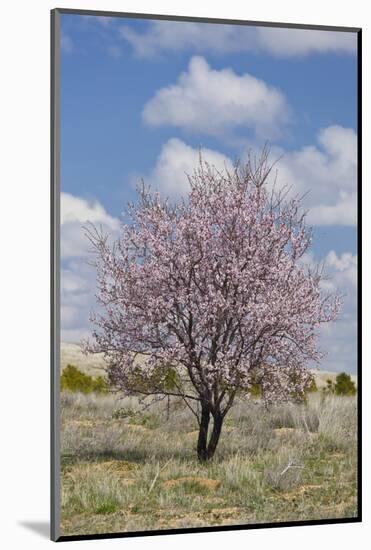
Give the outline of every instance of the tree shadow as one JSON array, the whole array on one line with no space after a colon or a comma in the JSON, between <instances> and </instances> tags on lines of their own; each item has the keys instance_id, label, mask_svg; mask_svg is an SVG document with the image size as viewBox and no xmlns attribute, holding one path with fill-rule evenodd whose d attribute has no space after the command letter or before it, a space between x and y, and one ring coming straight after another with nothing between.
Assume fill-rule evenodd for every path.
<instances>
[{"instance_id":1,"label":"tree shadow","mask_svg":"<svg viewBox=\"0 0 371 550\"><path fill-rule=\"evenodd\" d=\"M36 521L22 521L17 523L19 524L19 525L36 533L42 537L42 538L46 538L49 539L50 537L50 523L48 522Z\"/></svg>"}]
</instances>

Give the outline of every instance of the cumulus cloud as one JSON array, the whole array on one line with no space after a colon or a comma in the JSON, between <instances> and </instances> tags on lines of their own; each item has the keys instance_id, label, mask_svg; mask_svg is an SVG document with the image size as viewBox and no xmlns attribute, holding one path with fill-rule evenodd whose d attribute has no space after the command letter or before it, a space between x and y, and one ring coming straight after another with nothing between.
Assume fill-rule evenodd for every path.
<instances>
[{"instance_id":1,"label":"cumulus cloud","mask_svg":"<svg viewBox=\"0 0 371 550\"><path fill-rule=\"evenodd\" d=\"M331 250L327 255L325 259L325 264L328 270L333 276L326 282L327 288L333 291L337 288L341 288L344 292L348 292L349 296L355 298L353 291L357 288L357 256L349 252L345 252L338 256L335 251ZM352 305L355 305L354 301Z\"/></svg>"},{"instance_id":2,"label":"cumulus cloud","mask_svg":"<svg viewBox=\"0 0 371 550\"><path fill-rule=\"evenodd\" d=\"M357 197L356 193L357 175L357 139L354 130L335 125L319 130L316 145L309 145L297 150L287 151L272 147L272 160L279 157L277 185L290 186L292 194L304 195L304 207L309 209L308 222L314 225L343 225L354 226L357 222ZM198 163L200 150L190 146L179 139L173 138L164 144L152 172L143 176L145 181L166 196L178 196L187 192L189 188L186 173L191 174ZM220 170L232 167L233 161L221 152L201 147L203 158ZM246 160L242 154L242 161Z\"/></svg>"},{"instance_id":3,"label":"cumulus cloud","mask_svg":"<svg viewBox=\"0 0 371 550\"><path fill-rule=\"evenodd\" d=\"M187 174L192 175L194 170L198 165L200 149L193 148L179 139L173 138L164 144L153 170L148 174L144 176L145 183L150 185L153 189L157 190L164 196L175 197L186 194L189 189ZM206 148L202 148L202 158L218 170L231 169L233 165L231 159L219 152Z\"/></svg>"},{"instance_id":4,"label":"cumulus cloud","mask_svg":"<svg viewBox=\"0 0 371 550\"><path fill-rule=\"evenodd\" d=\"M259 48L276 56L289 57L298 57L318 53L356 53L357 37L355 33L306 29L257 27L256 31Z\"/></svg>"},{"instance_id":5,"label":"cumulus cloud","mask_svg":"<svg viewBox=\"0 0 371 550\"><path fill-rule=\"evenodd\" d=\"M86 255L88 247L88 242L83 232L83 226L88 222L102 226L106 230L110 232L116 232L119 228L119 220L109 215L101 204L97 201L89 201L67 193L61 192L61 254L62 258L68 258Z\"/></svg>"},{"instance_id":6,"label":"cumulus cloud","mask_svg":"<svg viewBox=\"0 0 371 550\"><path fill-rule=\"evenodd\" d=\"M112 217L107 213L102 205L97 201L89 201L76 196L63 192L61 194L61 222L62 226L67 223L76 221L83 223L89 221L93 223L102 223L112 227L118 227L118 220Z\"/></svg>"},{"instance_id":7,"label":"cumulus cloud","mask_svg":"<svg viewBox=\"0 0 371 550\"><path fill-rule=\"evenodd\" d=\"M357 40L355 33L307 29L279 28L244 26L172 21L150 21L144 31L137 31L129 25L122 26L120 30L121 37L131 45L135 54L140 57L152 57L163 52L172 52L193 50L200 53L207 52L222 54L256 51L263 52L282 57L294 57L324 53L342 53L351 54L355 52Z\"/></svg>"},{"instance_id":8,"label":"cumulus cloud","mask_svg":"<svg viewBox=\"0 0 371 550\"><path fill-rule=\"evenodd\" d=\"M190 61L188 70L181 74L176 84L158 90L154 97L148 101L144 108L142 115L145 123L152 126L161 126L166 125L176 127L191 132L196 132L216 136L222 135L227 129L242 127L253 129L257 135L265 138L275 136L279 131L289 120L289 108L284 96L279 90L259 79L247 73L240 75L236 74L232 69L213 70L202 56L194 56Z\"/></svg>"},{"instance_id":9,"label":"cumulus cloud","mask_svg":"<svg viewBox=\"0 0 371 550\"><path fill-rule=\"evenodd\" d=\"M352 304L352 309L354 312L355 300L356 296L355 293L357 286L357 255L350 252L344 252L338 255L334 250L330 250L325 257L318 262L314 255L311 251L304 254L300 261L301 264L313 267L319 264L323 267L324 273L324 277L321 283L323 290L331 293L338 292L351 299L350 302L347 298L346 302L348 305Z\"/></svg>"},{"instance_id":10,"label":"cumulus cloud","mask_svg":"<svg viewBox=\"0 0 371 550\"><path fill-rule=\"evenodd\" d=\"M109 215L102 205L97 201L90 201L67 193L61 192L61 210L60 214L61 226L61 257L62 265L60 282L61 286L61 335L63 341L76 342L87 335L89 331L89 316L95 302L95 271L89 262L89 251L90 245L83 231L83 226L90 222L103 228L103 230L113 235L117 235L120 225L119 220Z\"/></svg>"},{"instance_id":11,"label":"cumulus cloud","mask_svg":"<svg viewBox=\"0 0 371 550\"><path fill-rule=\"evenodd\" d=\"M324 293L339 293L342 297L343 303L337 319L334 322L321 326L319 347L327 354L320 365L320 369L338 372L342 371L356 373L357 367L357 255L350 252L338 254L332 249L320 262L324 267L324 278L321 284ZM312 266L318 263L312 253L307 253L303 259L303 263Z\"/></svg>"},{"instance_id":12,"label":"cumulus cloud","mask_svg":"<svg viewBox=\"0 0 371 550\"><path fill-rule=\"evenodd\" d=\"M356 225L357 221L357 198L355 194L340 193L340 200L333 205L317 205L310 210L308 218L309 222L314 225L350 225L348 226Z\"/></svg>"},{"instance_id":13,"label":"cumulus cloud","mask_svg":"<svg viewBox=\"0 0 371 550\"><path fill-rule=\"evenodd\" d=\"M88 264L87 258L81 257L68 262L66 266L61 271L61 320L62 340L65 341L77 342L87 334L89 329L89 316L95 301L94 297L95 293L95 272L92 266Z\"/></svg>"},{"instance_id":14,"label":"cumulus cloud","mask_svg":"<svg viewBox=\"0 0 371 550\"><path fill-rule=\"evenodd\" d=\"M199 51L211 51L219 53L224 53L237 52L244 48L250 49L254 47L253 38L251 29L247 28L242 33L240 28L229 25L209 24L203 24L191 22L167 21L153 21L149 22L144 32L137 31L128 25L121 26L120 33L123 39L130 43L134 50L135 54L141 57L151 57L163 51L178 51L196 49ZM241 42L243 36L245 40Z\"/></svg>"},{"instance_id":15,"label":"cumulus cloud","mask_svg":"<svg viewBox=\"0 0 371 550\"><path fill-rule=\"evenodd\" d=\"M317 144L306 146L298 150L287 152L277 148L272 151L277 156L282 155L277 167L279 183L291 185L294 192L301 194L309 192L305 199L305 203L310 209L308 219L310 223L318 225L331 225L335 224L348 225L355 225L357 221L356 217L357 203L356 193L357 183L357 136L353 129L335 125L320 130L317 137Z\"/></svg>"},{"instance_id":16,"label":"cumulus cloud","mask_svg":"<svg viewBox=\"0 0 371 550\"><path fill-rule=\"evenodd\" d=\"M332 250L327 255L325 259L325 268L329 278L324 281L324 288L330 292L339 292L343 297L343 305L338 318L335 322L328 325L321 336L321 348L328 353L325 359L323 367L329 370L351 372L355 373L357 369L357 256L347 252L338 255Z\"/></svg>"}]
</instances>

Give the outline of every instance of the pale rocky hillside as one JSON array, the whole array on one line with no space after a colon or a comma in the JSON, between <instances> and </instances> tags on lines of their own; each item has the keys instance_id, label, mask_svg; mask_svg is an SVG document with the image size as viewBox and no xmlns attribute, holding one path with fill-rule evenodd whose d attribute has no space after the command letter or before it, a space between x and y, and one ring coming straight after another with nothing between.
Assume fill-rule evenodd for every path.
<instances>
[{"instance_id":1,"label":"pale rocky hillside","mask_svg":"<svg viewBox=\"0 0 371 550\"><path fill-rule=\"evenodd\" d=\"M92 376L98 376L103 373L104 361L101 354L85 356L78 344L61 342L61 367L62 371L69 363L79 368L83 372Z\"/></svg>"},{"instance_id":2,"label":"pale rocky hillside","mask_svg":"<svg viewBox=\"0 0 371 550\"><path fill-rule=\"evenodd\" d=\"M61 343L61 369L65 368L69 363L77 367L84 372L93 376L97 376L103 373L104 364L104 360L101 354L87 356L83 354L79 345L72 343ZM335 380L337 373L335 372L320 370L316 370L314 371L316 378L316 383L319 388L325 386L327 379ZM352 378L357 386L357 376L352 374Z\"/></svg>"}]
</instances>

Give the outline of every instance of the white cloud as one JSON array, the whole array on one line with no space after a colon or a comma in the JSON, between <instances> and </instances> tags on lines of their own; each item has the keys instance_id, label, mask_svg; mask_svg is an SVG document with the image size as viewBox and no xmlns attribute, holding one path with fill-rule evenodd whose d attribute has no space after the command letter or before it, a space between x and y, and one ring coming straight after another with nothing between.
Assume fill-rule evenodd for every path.
<instances>
[{"instance_id":1,"label":"white cloud","mask_svg":"<svg viewBox=\"0 0 371 550\"><path fill-rule=\"evenodd\" d=\"M177 127L192 132L196 132L216 136L224 134L228 129L239 127L252 128L256 134L265 138L276 135L278 131L289 119L289 109L285 97L280 91L249 74L238 75L231 69L213 70L203 57L195 56L190 60L188 71L181 74L176 84L160 89L153 98L148 101L143 110L143 119L148 125L155 126L167 125Z\"/></svg>"},{"instance_id":2,"label":"white cloud","mask_svg":"<svg viewBox=\"0 0 371 550\"><path fill-rule=\"evenodd\" d=\"M156 163L151 173L144 177L145 183L151 185L152 188L159 191L164 196L175 197L186 193L189 189L187 174L192 175L198 164L199 158L200 150L191 147L179 139L173 138L164 144ZM231 169L233 165L232 161L226 156L216 151L202 147L202 158L218 170Z\"/></svg>"},{"instance_id":3,"label":"white cloud","mask_svg":"<svg viewBox=\"0 0 371 550\"><path fill-rule=\"evenodd\" d=\"M90 244L84 234L83 227L87 222L102 226L105 230L111 232L117 232L119 228L119 220L109 215L101 204L97 201L90 201L62 192L61 195L61 254L62 258L68 258L86 255Z\"/></svg>"},{"instance_id":4,"label":"white cloud","mask_svg":"<svg viewBox=\"0 0 371 550\"><path fill-rule=\"evenodd\" d=\"M76 273L70 266L70 269L62 269L61 274L61 293L68 293L72 294L78 292L85 291L88 287L86 279L81 276L80 269ZM70 265L76 267L76 263L71 263Z\"/></svg>"},{"instance_id":5,"label":"white cloud","mask_svg":"<svg viewBox=\"0 0 371 550\"><path fill-rule=\"evenodd\" d=\"M109 215L102 205L97 201L90 201L62 192L61 197L61 258L62 262L61 277L61 335L63 341L77 342L82 338L87 336L89 328L89 314L95 303L95 269L88 263L90 244L83 231L83 226L90 222L98 226L102 226L103 230L117 236L120 224L119 220Z\"/></svg>"},{"instance_id":6,"label":"white cloud","mask_svg":"<svg viewBox=\"0 0 371 550\"><path fill-rule=\"evenodd\" d=\"M61 319L62 325L63 327L67 327L72 323L75 321L77 312L78 310L75 308L69 307L71 306L62 305L61 308Z\"/></svg>"},{"instance_id":7,"label":"white cloud","mask_svg":"<svg viewBox=\"0 0 371 550\"><path fill-rule=\"evenodd\" d=\"M88 328L80 327L81 328L73 329L63 329L62 332L62 342L79 344L84 340L91 338L91 332Z\"/></svg>"},{"instance_id":8,"label":"white cloud","mask_svg":"<svg viewBox=\"0 0 371 550\"><path fill-rule=\"evenodd\" d=\"M136 55L140 57L150 57L160 54L165 51L187 51L192 50L198 53L211 52L221 54L236 52L260 51L279 56L285 57L324 53L345 53L350 54L355 52L357 40L355 33L306 29L294 29L261 27L169 21L153 21L148 23L145 31L141 32L135 30L128 25L123 26L120 31L121 37L131 45Z\"/></svg>"},{"instance_id":9,"label":"white cloud","mask_svg":"<svg viewBox=\"0 0 371 550\"><path fill-rule=\"evenodd\" d=\"M131 44L134 50L135 54L141 57L151 57L163 51L179 51L193 49L200 51L212 51L220 53L236 52L247 47L252 48L254 47L250 28L244 33L245 41L238 40L242 33L238 27L227 25L218 25L202 24L190 22L183 22L153 21L148 24L146 31L142 33L135 30L128 25L122 26L120 32L122 37Z\"/></svg>"},{"instance_id":10,"label":"white cloud","mask_svg":"<svg viewBox=\"0 0 371 550\"><path fill-rule=\"evenodd\" d=\"M321 326L319 348L327 354L320 366L323 370L352 372L356 373L357 360L357 256L349 252L338 254L332 249L323 260L325 277L321 284L323 292L338 293L342 296L343 303L337 319L333 322ZM302 262L312 266L317 263L312 253L307 253Z\"/></svg>"},{"instance_id":11,"label":"white cloud","mask_svg":"<svg viewBox=\"0 0 371 550\"><path fill-rule=\"evenodd\" d=\"M333 288L339 287L351 294L357 286L357 255L354 255L349 252L344 253L339 256L332 249L325 258L325 264L327 268L333 275L331 282Z\"/></svg>"},{"instance_id":12,"label":"white cloud","mask_svg":"<svg viewBox=\"0 0 371 550\"><path fill-rule=\"evenodd\" d=\"M340 193L340 200L333 205L319 205L315 206L309 211L308 220L312 225L334 225L338 224L351 226L357 224L357 198L355 194Z\"/></svg>"},{"instance_id":13,"label":"white cloud","mask_svg":"<svg viewBox=\"0 0 371 550\"><path fill-rule=\"evenodd\" d=\"M316 53L356 53L357 38L356 33L292 28L291 29L279 28L257 27L256 30L259 49L266 51L275 55L284 57L295 56L303 56Z\"/></svg>"},{"instance_id":14,"label":"white cloud","mask_svg":"<svg viewBox=\"0 0 371 550\"><path fill-rule=\"evenodd\" d=\"M324 282L325 289L331 292L340 292L343 296L343 303L338 320L328 325L321 338L321 347L328 354L324 362L324 368L330 370L350 372L356 373L357 361L357 256L348 252L338 255L333 251L330 251L325 258L325 266L329 279Z\"/></svg>"},{"instance_id":15,"label":"white cloud","mask_svg":"<svg viewBox=\"0 0 371 550\"><path fill-rule=\"evenodd\" d=\"M311 251L304 254L300 261L301 265L306 265L312 268L319 264L323 267L324 271L323 273L324 277L321 282L322 290L332 293L339 292L346 297L345 304L348 313L355 310L356 303L357 273L357 255L350 252L344 252L338 255L334 250L330 250L324 258L319 263Z\"/></svg>"},{"instance_id":16,"label":"white cloud","mask_svg":"<svg viewBox=\"0 0 371 550\"><path fill-rule=\"evenodd\" d=\"M319 142L324 148L337 162L337 166L341 172L346 172L349 168L352 170L356 162L357 154L357 138L354 130L350 128L346 128L338 125L334 125L323 129L319 132L318 139Z\"/></svg>"},{"instance_id":17,"label":"white cloud","mask_svg":"<svg viewBox=\"0 0 371 550\"><path fill-rule=\"evenodd\" d=\"M61 269L61 319L62 341L77 341L88 331L89 325L89 315L95 301L94 297L95 293L95 271L93 267L89 265L86 258L82 257L68 262L66 266ZM80 334L79 338L75 337Z\"/></svg>"},{"instance_id":18,"label":"white cloud","mask_svg":"<svg viewBox=\"0 0 371 550\"><path fill-rule=\"evenodd\" d=\"M301 194L309 192L305 199L305 205L310 208L308 220L311 224L324 225L340 224L345 225L356 225L356 217L357 159L357 138L355 130L334 125L321 130L317 137L317 145L306 146L297 151L285 152L280 149L273 149L272 153L277 156L283 154L277 166L279 183L292 186L293 192Z\"/></svg>"},{"instance_id":19,"label":"white cloud","mask_svg":"<svg viewBox=\"0 0 371 550\"><path fill-rule=\"evenodd\" d=\"M315 225L345 225L352 226L357 223L356 217L357 201L356 191L357 173L357 144L354 130L337 126L331 126L320 131L317 137L317 145L306 146L296 151L286 152L279 148L272 148L271 160L281 157L277 165L277 185L288 185L292 187L292 194L306 195L303 200L303 205L309 210L308 223ZM150 173L144 176L144 181L167 196L178 196L187 192L189 188L186 173L191 174L198 163L199 150L191 147L179 139L173 138L164 144L154 167ZM232 160L222 153L201 147L202 156L218 169L231 168Z\"/></svg>"},{"instance_id":20,"label":"white cloud","mask_svg":"<svg viewBox=\"0 0 371 550\"><path fill-rule=\"evenodd\" d=\"M74 222L86 223L88 221L95 223L102 223L116 229L119 223L118 220L109 215L98 201L89 201L64 192L61 192L61 224L63 225L67 223Z\"/></svg>"},{"instance_id":21,"label":"white cloud","mask_svg":"<svg viewBox=\"0 0 371 550\"><path fill-rule=\"evenodd\" d=\"M339 372L346 372L355 374L357 371L357 326L356 317L352 315L350 319L345 317L343 312L342 317L327 326L323 327L320 342L320 349L326 353L326 357L321 362L320 368L324 370Z\"/></svg>"}]
</instances>

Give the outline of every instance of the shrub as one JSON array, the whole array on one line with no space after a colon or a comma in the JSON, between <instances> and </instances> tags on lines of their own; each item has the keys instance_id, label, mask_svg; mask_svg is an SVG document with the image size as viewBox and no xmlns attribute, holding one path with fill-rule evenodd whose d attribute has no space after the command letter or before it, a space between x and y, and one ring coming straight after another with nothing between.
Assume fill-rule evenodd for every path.
<instances>
[{"instance_id":1,"label":"shrub","mask_svg":"<svg viewBox=\"0 0 371 550\"><path fill-rule=\"evenodd\" d=\"M263 474L263 481L275 491L285 492L291 490L300 483L302 476L304 467L301 462L295 459L278 455L270 466L264 469Z\"/></svg>"},{"instance_id":2,"label":"shrub","mask_svg":"<svg viewBox=\"0 0 371 550\"><path fill-rule=\"evenodd\" d=\"M93 392L98 393L104 393L108 392L108 385L106 381L102 376L98 376L97 378L93 378Z\"/></svg>"},{"instance_id":3,"label":"shrub","mask_svg":"<svg viewBox=\"0 0 371 550\"><path fill-rule=\"evenodd\" d=\"M122 407L120 408L115 410L112 414L112 418L117 420L118 419L129 419L135 416L135 411L131 408Z\"/></svg>"},{"instance_id":4,"label":"shrub","mask_svg":"<svg viewBox=\"0 0 371 550\"><path fill-rule=\"evenodd\" d=\"M73 365L69 364L63 370L60 381L61 385L61 390L65 391L87 393L103 393L108 391L108 387L107 383L102 376L94 378L82 372L76 367Z\"/></svg>"},{"instance_id":5,"label":"shrub","mask_svg":"<svg viewBox=\"0 0 371 550\"><path fill-rule=\"evenodd\" d=\"M304 390L304 394L295 392L295 391L291 392L291 396L294 400L301 401L305 401L307 397L305 397L307 393L313 393L318 391L317 385L314 376ZM260 382L253 382L249 390L250 395L254 398L260 398L262 395L262 390ZM295 384L295 377L291 375L291 382Z\"/></svg>"},{"instance_id":6,"label":"shrub","mask_svg":"<svg viewBox=\"0 0 371 550\"><path fill-rule=\"evenodd\" d=\"M353 395L356 393L356 389L355 384L352 380L350 375L344 372L341 373L336 376L336 382L334 386L334 390L336 395Z\"/></svg>"},{"instance_id":7,"label":"shrub","mask_svg":"<svg viewBox=\"0 0 371 550\"><path fill-rule=\"evenodd\" d=\"M309 386L307 387L306 392L311 393L317 392L318 390L317 384L316 383L315 378L313 378Z\"/></svg>"},{"instance_id":8,"label":"shrub","mask_svg":"<svg viewBox=\"0 0 371 550\"><path fill-rule=\"evenodd\" d=\"M250 388L250 390L249 391L251 396L255 398L260 398L262 394L261 385L257 383L254 383Z\"/></svg>"},{"instance_id":9,"label":"shrub","mask_svg":"<svg viewBox=\"0 0 371 550\"><path fill-rule=\"evenodd\" d=\"M159 420L156 415L144 413L143 411L135 411L134 409L125 407L120 408L115 410L112 414L112 418L118 420L126 420L127 423L133 425L141 425L151 429L158 427L159 423Z\"/></svg>"},{"instance_id":10,"label":"shrub","mask_svg":"<svg viewBox=\"0 0 371 550\"><path fill-rule=\"evenodd\" d=\"M330 379L327 379L326 382L326 386L322 388L323 393L328 394L334 394L335 392L335 386L334 382Z\"/></svg>"}]
</instances>

